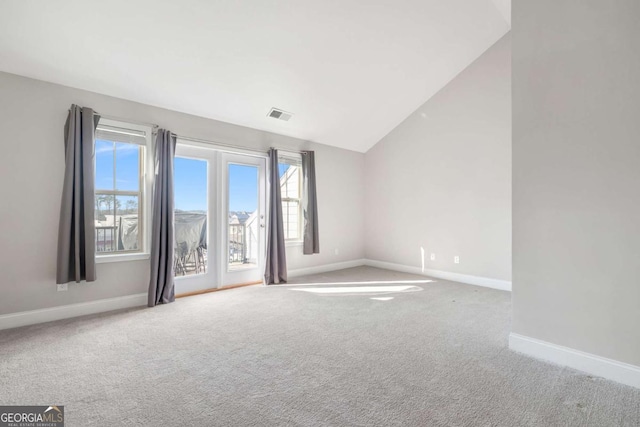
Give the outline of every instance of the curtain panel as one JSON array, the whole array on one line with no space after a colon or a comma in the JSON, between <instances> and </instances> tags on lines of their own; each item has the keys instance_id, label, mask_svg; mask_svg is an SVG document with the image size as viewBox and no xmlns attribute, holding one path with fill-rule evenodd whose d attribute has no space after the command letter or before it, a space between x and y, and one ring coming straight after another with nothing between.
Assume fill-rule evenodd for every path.
<instances>
[{"instance_id":1,"label":"curtain panel","mask_svg":"<svg viewBox=\"0 0 640 427\"><path fill-rule=\"evenodd\" d=\"M177 136L166 129L158 129L156 138L154 153L155 177L153 187L153 208L151 229L152 237L150 259L150 279L148 295L148 306L150 307L175 301L174 271L174 161Z\"/></svg>"},{"instance_id":2,"label":"curtain panel","mask_svg":"<svg viewBox=\"0 0 640 427\"><path fill-rule=\"evenodd\" d=\"M303 216L304 220L303 239L303 254L316 254L320 252L319 243L318 215L317 208L316 174L315 161L315 153L311 151L302 152L303 195Z\"/></svg>"},{"instance_id":3,"label":"curtain panel","mask_svg":"<svg viewBox=\"0 0 640 427\"><path fill-rule=\"evenodd\" d=\"M58 235L56 284L85 281L90 282L96 280L95 257L95 172L94 163L95 131L100 118L91 108L80 107L74 104L70 108L64 129L65 155L65 166Z\"/></svg>"},{"instance_id":4,"label":"curtain panel","mask_svg":"<svg viewBox=\"0 0 640 427\"><path fill-rule=\"evenodd\" d=\"M266 261L265 272L265 282L267 285L272 284L287 283L287 277L286 252L285 244L280 182L278 159L278 151L272 148L269 152L269 188L270 186L268 209L269 209L267 233Z\"/></svg>"}]
</instances>

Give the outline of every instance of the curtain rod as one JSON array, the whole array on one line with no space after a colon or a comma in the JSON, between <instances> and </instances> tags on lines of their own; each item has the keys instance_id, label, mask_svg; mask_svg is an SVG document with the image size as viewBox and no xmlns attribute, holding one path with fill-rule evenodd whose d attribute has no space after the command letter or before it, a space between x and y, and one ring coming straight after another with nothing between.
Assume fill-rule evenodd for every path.
<instances>
[{"instance_id":1,"label":"curtain rod","mask_svg":"<svg viewBox=\"0 0 640 427\"><path fill-rule=\"evenodd\" d=\"M190 137L179 135L176 134L177 139L187 141L210 145L232 149L239 150L248 151L263 155L268 154L268 151L229 144L216 141Z\"/></svg>"},{"instance_id":2,"label":"curtain rod","mask_svg":"<svg viewBox=\"0 0 640 427\"><path fill-rule=\"evenodd\" d=\"M220 146L225 148L249 151L262 154L268 154L268 150L263 150L225 143L213 140L209 140L184 136L176 134L177 138L188 141ZM94 111L94 113L106 119L120 121L145 126L151 127L154 132L161 127L157 124L144 122L139 122L113 116L103 115ZM282 149L275 147L269 147L281 151L294 153L307 154L306 150L298 151L300 150Z\"/></svg>"},{"instance_id":3,"label":"curtain rod","mask_svg":"<svg viewBox=\"0 0 640 427\"><path fill-rule=\"evenodd\" d=\"M269 151L242 146L219 142L219 141L196 138L184 136L176 134L177 139L211 145L232 149L257 153L264 155L268 155ZM303 151L287 149L282 149L275 147L269 147L275 149L279 151L292 153L307 154L307 151Z\"/></svg>"},{"instance_id":4,"label":"curtain rod","mask_svg":"<svg viewBox=\"0 0 640 427\"><path fill-rule=\"evenodd\" d=\"M104 115L100 113L94 111L94 114L106 119L125 122L134 124L139 125L151 127L154 130L158 128L160 127L156 124L144 122L133 121L128 119L124 119L119 117Z\"/></svg>"}]
</instances>

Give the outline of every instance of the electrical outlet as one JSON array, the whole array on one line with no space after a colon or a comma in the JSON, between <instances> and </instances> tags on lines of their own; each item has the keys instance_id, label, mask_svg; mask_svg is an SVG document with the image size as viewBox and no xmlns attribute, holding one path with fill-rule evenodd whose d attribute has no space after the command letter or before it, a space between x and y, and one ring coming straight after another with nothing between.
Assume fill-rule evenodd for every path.
<instances>
[{"instance_id":1,"label":"electrical outlet","mask_svg":"<svg viewBox=\"0 0 640 427\"><path fill-rule=\"evenodd\" d=\"M436 260L436 256L435 253L431 253L430 255L430 259L431 261L435 261Z\"/></svg>"},{"instance_id":2,"label":"electrical outlet","mask_svg":"<svg viewBox=\"0 0 640 427\"><path fill-rule=\"evenodd\" d=\"M67 291L68 289L68 284L64 283L66 284L57 284L57 291Z\"/></svg>"},{"instance_id":3,"label":"electrical outlet","mask_svg":"<svg viewBox=\"0 0 640 427\"><path fill-rule=\"evenodd\" d=\"M460 262L460 257L458 256L454 256L454 262L455 264L459 264Z\"/></svg>"},{"instance_id":4,"label":"electrical outlet","mask_svg":"<svg viewBox=\"0 0 640 427\"><path fill-rule=\"evenodd\" d=\"M334 251L335 255L339 255L339 249L337 248L336 247Z\"/></svg>"}]
</instances>

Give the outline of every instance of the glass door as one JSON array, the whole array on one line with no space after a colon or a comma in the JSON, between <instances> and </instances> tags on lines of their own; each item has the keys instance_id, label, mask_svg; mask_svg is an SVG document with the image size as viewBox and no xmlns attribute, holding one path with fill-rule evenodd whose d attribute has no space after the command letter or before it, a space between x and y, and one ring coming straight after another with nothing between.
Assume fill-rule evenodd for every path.
<instances>
[{"instance_id":1,"label":"glass door","mask_svg":"<svg viewBox=\"0 0 640 427\"><path fill-rule=\"evenodd\" d=\"M266 236L265 228L266 184L266 158L248 155L223 152L209 146L198 145L178 140L174 164L175 225L175 283L177 295L209 290L226 286L261 282L263 277Z\"/></svg>"},{"instance_id":2,"label":"glass door","mask_svg":"<svg viewBox=\"0 0 640 427\"><path fill-rule=\"evenodd\" d=\"M175 254L174 263L176 294L180 294L209 289L217 287L214 244L215 228L210 226L215 218L211 216L215 209L215 187L214 174L212 170L216 161L216 153L209 149L190 146L178 143L174 163L174 195L175 201L174 224L174 244Z\"/></svg>"},{"instance_id":3,"label":"glass door","mask_svg":"<svg viewBox=\"0 0 640 427\"><path fill-rule=\"evenodd\" d=\"M266 159L247 155L222 153L222 183L223 187L222 214L225 223L222 229L222 246L220 250L222 257L222 286L260 282L262 280L266 239L265 225L266 185Z\"/></svg>"}]
</instances>

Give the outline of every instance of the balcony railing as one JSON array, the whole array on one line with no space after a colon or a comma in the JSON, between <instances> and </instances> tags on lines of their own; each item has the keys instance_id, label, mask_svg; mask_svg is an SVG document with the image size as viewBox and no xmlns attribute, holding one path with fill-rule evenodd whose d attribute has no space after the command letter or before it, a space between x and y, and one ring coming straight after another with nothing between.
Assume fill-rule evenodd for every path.
<instances>
[{"instance_id":1,"label":"balcony railing","mask_svg":"<svg viewBox=\"0 0 640 427\"><path fill-rule=\"evenodd\" d=\"M187 275L205 273L207 266L207 252L206 237L202 238L199 242L183 241L176 234L175 251L175 275ZM246 224L228 224L228 261L230 266L240 266L250 263L255 263L256 255L250 253L249 246L253 247L258 243L255 243L255 236L251 238L253 243L249 245L247 233L251 233ZM96 226L96 252L103 253L116 252L124 248L118 248L119 225L107 225L105 226ZM206 218L201 226L206 231Z\"/></svg>"},{"instance_id":2,"label":"balcony railing","mask_svg":"<svg viewBox=\"0 0 640 427\"><path fill-rule=\"evenodd\" d=\"M116 250L118 226L96 226L96 252L113 252Z\"/></svg>"},{"instance_id":3,"label":"balcony railing","mask_svg":"<svg viewBox=\"0 0 640 427\"><path fill-rule=\"evenodd\" d=\"M229 224L229 264L235 264L239 263L242 264L247 261L246 246L246 239L245 226L242 224Z\"/></svg>"}]
</instances>

